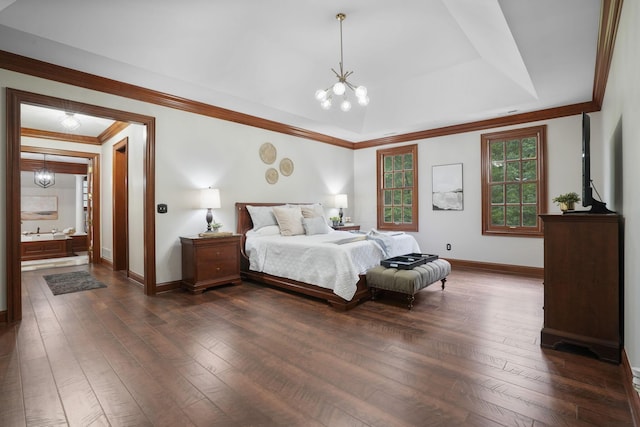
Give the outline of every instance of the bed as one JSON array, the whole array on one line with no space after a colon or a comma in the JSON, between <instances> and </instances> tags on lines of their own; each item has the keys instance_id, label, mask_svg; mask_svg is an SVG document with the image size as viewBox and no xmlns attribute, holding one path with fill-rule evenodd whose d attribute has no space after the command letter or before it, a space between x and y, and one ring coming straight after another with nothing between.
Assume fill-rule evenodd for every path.
<instances>
[{"instance_id":1,"label":"bed","mask_svg":"<svg viewBox=\"0 0 640 427\"><path fill-rule=\"evenodd\" d=\"M388 256L395 256L404 253L419 252L418 244L412 236L402 233L392 237L386 234L358 233L331 230L327 234L282 236L277 231L264 234L256 233L249 209L259 209L287 205L291 207L314 205L310 203L287 204L281 203L247 203L236 203L237 217L237 233L242 236L242 249L241 270L243 278L325 300L333 307L340 310L350 309L371 296L366 283L365 273L367 269L379 264L380 260ZM295 253L294 257L286 258L291 250ZM264 227L259 230L266 230L270 227Z\"/></svg>"}]
</instances>

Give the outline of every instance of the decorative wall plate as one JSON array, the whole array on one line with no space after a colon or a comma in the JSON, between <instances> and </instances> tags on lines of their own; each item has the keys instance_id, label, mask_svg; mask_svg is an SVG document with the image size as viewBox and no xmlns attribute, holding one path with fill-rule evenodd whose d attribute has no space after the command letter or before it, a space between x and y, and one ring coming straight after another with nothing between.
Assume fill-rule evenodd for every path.
<instances>
[{"instance_id":1,"label":"decorative wall plate","mask_svg":"<svg viewBox=\"0 0 640 427\"><path fill-rule=\"evenodd\" d=\"M268 168L265 174L265 177L266 181L270 184L275 184L278 180L279 175L277 170L274 168Z\"/></svg>"},{"instance_id":2,"label":"decorative wall plate","mask_svg":"<svg viewBox=\"0 0 640 427\"><path fill-rule=\"evenodd\" d=\"M292 160L288 158L285 158L280 161L279 170L280 168L280 173L284 176L289 176L293 173L294 169L294 164Z\"/></svg>"},{"instance_id":3,"label":"decorative wall plate","mask_svg":"<svg viewBox=\"0 0 640 427\"><path fill-rule=\"evenodd\" d=\"M273 164L277 156L277 152L276 148L272 143L266 142L260 146L259 153L261 159L264 163L269 164Z\"/></svg>"}]
</instances>

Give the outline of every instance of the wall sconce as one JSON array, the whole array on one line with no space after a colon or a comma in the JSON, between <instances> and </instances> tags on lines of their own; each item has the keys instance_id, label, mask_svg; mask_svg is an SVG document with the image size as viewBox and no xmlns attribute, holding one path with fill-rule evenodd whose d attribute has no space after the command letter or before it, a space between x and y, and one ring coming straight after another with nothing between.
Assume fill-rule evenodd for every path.
<instances>
[{"instance_id":1,"label":"wall sconce","mask_svg":"<svg viewBox=\"0 0 640 427\"><path fill-rule=\"evenodd\" d=\"M339 211L340 225L344 225L343 220L343 208L348 208L348 199L347 194L337 194L335 197L335 207L339 208Z\"/></svg>"},{"instance_id":2,"label":"wall sconce","mask_svg":"<svg viewBox=\"0 0 640 427\"><path fill-rule=\"evenodd\" d=\"M201 190L200 197L200 208L207 209L206 220L207 224L207 228L206 232L217 232L221 225L213 222L213 214L212 210L221 207L220 196L219 189L209 187L209 188Z\"/></svg>"}]
</instances>

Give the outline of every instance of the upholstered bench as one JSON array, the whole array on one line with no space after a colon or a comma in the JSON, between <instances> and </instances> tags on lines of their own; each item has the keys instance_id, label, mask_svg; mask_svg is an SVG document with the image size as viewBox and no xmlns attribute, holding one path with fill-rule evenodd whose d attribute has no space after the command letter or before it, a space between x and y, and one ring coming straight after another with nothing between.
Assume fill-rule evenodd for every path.
<instances>
[{"instance_id":1,"label":"upholstered bench","mask_svg":"<svg viewBox=\"0 0 640 427\"><path fill-rule=\"evenodd\" d=\"M372 300L376 299L377 290L387 290L402 293L407 295L409 311L413 306L414 296L416 292L438 281L441 281L443 290L445 287L446 278L451 271L451 266L449 262L443 259L437 259L435 260L407 270L377 266L367 271L366 275L367 285L370 289L372 294Z\"/></svg>"}]
</instances>

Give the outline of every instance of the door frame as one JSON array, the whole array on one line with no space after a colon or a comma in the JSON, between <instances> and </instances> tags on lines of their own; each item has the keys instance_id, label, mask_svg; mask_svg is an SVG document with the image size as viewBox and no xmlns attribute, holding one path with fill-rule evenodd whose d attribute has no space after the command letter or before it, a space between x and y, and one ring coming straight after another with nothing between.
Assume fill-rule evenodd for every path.
<instances>
[{"instance_id":1,"label":"door frame","mask_svg":"<svg viewBox=\"0 0 640 427\"><path fill-rule=\"evenodd\" d=\"M146 138L144 150L143 216L144 230L144 295L156 295L156 255L155 232L155 121L154 117L43 95L6 87L6 116L7 136L6 181L6 247L7 321L12 322L22 319L22 302L20 244L20 193L21 111L21 103L52 108L126 122L142 124L146 126Z\"/></svg>"}]
</instances>

